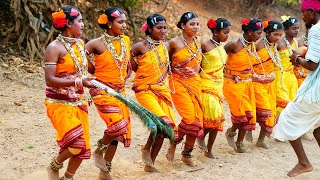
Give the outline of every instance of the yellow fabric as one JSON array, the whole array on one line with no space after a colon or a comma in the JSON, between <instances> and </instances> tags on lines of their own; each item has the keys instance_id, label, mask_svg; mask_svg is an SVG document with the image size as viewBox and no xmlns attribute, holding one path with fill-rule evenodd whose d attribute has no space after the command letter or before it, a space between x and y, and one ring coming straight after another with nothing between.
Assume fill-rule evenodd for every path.
<instances>
[{"instance_id":1,"label":"yellow fabric","mask_svg":"<svg viewBox=\"0 0 320 180\"><path fill-rule=\"evenodd\" d=\"M302 66L297 66L299 67L294 67L294 73L297 79L298 83L298 87L300 87L300 86L306 77L308 73L308 69L303 68Z\"/></svg>"},{"instance_id":2,"label":"yellow fabric","mask_svg":"<svg viewBox=\"0 0 320 180\"><path fill-rule=\"evenodd\" d=\"M75 67L74 62L70 54L71 53L68 53L62 57L58 59L56 71L56 76L60 75L61 74L72 74L76 72L76 71ZM74 50L75 56L77 57L81 57L80 51L76 45L73 45L72 47ZM82 46L84 49L84 46L80 40L78 42L80 46ZM81 60L79 63L82 64ZM81 58L78 59L82 60Z\"/></svg>"},{"instance_id":3,"label":"yellow fabric","mask_svg":"<svg viewBox=\"0 0 320 180\"><path fill-rule=\"evenodd\" d=\"M142 55L136 57L137 64L138 66L134 80L135 85L143 85L150 84L155 85L162 75L166 74L168 71L168 65L170 64L169 59L167 60L165 55L164 52L168 52L163 49L166 48L164 44L161 44L157 46L157 51L160 53L157 55L156 51L154 50L149 51ZM164 67L160 67L159 63L158 55L159 55L161 59L161 62L166 64L166 66ZM167 82L167 75L165 75L165 80L161 81L163 82Z\"/></svg>"},{"instance_id":4,"label":"yellow fabric","mask_svg":"<svg viewBox=\"0 0 320 180\"><path fill-rule=\"evenodd\" d=\"M115 60L111 54L107 49L106 51L99 55L94 53L95 71L94 76L99 80L105 83L120 84L124 84L125 82L125 78L127 74L127 67L124 67L121 71L122 73L120 73L120 71L116 64ZM126 59L124 59L122 63L120 61L119 66L123 63L127 63L130 59L130 41L129 37L125 36L122 36L125 42L126 47L127 51L126 55ZM120 41L115 41L113 43L115 50L118 55L120 54L121 48ZM122 74L122 79L121 80L120 76Z\"/></svg>"},{"instance_id":5,"label":"yellow fabric","mask_svg":"<svg viewBox=\"0 0 320 180\"><path fill-rule=\"evenodd\" d=\"M256 113L255 108L256 104L255 101L255 96L252 82L251 80L239 82L235 82L233 78L237 76L241 79L245 79L253 77L251 70L246 73L240 73L248 69L252 69L252 65L256 64L257 60L253 56L249 55L245 48L242 48L239 52L235 53L228 53L228 59L226 65L226 69L230 70L231 74L224 73L227 78L224 79L223 92L229 106L232 118L232 124L244 124L242 128L248 130L254 130L256 121L255 115Z\"/></svg>"},{"instance_id":6,"label":"yellow fabric","mask_svg":"<svg viewBox=\"0 0 320 180\"><path fill-rule=\"evenodd\" d=\"M81 149L72 148L68 147L68 150L74 155L76 155L80 153L81 151Z\"/></svg>"},{"instance_id":7,"label":"yellow fabric","mask_svg":"<svg viewBox=\"0 0 320 180\"><path fill-rule=\"evenodd\" d=\"M277 98L276 96L277 106L277 114L279 115L289 102L293 100L298 89L298 82L293 72L294 67L290 61L290 57L289 59L291 53L289 52L288 48L284 48L286 49L279 50L279 53L281 58L281 62L283 70L283 74L278 67L275 67L276 81L276 92ZM298 47L296 40L292 42L291 47L292 50L296 50Z\"/></svg>"},{"instance_id":8,"label":"yellow fabric","mask_svg":"<svg viewBox=\"0 0 320 180\"><path fill-rule=\"evenodd\" d=\"M176 121L173 110L172 105L172 101L169 89L167 74L168 70L168 66L160 67L159 59L155 50L151 50L140 56L136 57L138 67L135 76L133 88L136 92L135 94L137 99L139 103L152 112L156 115L160 117L166 116L172 121L174 130L177 132ZM167 56L163 53L168 52L163 49L167 47L162 44L156 47L159 54L162 62L169 65L169 59L166 59ZM154 91L165 98L165 100L157 96L153 91ZM168 100L168 102L165 101Z\"/></svg>"},{"instance_id":9,"label":"yellow fabric","mask_svg":"<svg viewBox=\"0 0 320 180\"><path fill-rule=\"evenodd\" d=\"M276 104L275 83L275 79L273 82L264 84L257 82L253 82L254 89L256 102L257 120L260 123L264 123L267 129L271 129L274 125L275 124L276 110ZM263 74L270 75L274 70L274 64L266 48L262 48L257 52L259 56L261 59L262 65L258 64L254 66L254 72L258 74ZM259 121L264 121L265 119L266 114L270 115L269 111L271 112L271 116L268 117L265 122L261 122ZM275 54L274 53L274 50L270 47L271 53ZM260 111L262 112L257 112Z\"/></svg>"},{"instance_id":10,"label":"yellow fabric","mask_svg":"<svg viewBox=\"0 0 320 180\"><path fill-rule=\"evenodd\" d=\"M95 93L92 98L98 110L100 116L106 124L109 130L110 128L115 126L118 127L119 123L124 120L127 121L127 133L120 135L124 138L122 139L126 146L130 144L131 138L131 127L128 107L118 99L107 94L104 90L99 90L101 91ZM121 71L115 61L116 61L108 50L107 50L100 55L96 54L94 55L95 63L95 71L94 76L96 76L98 80L108 85L111 84L117 86L116 90L118 90L124 94L124 86L128 68L125 66ZM127 52L125 57L120 64L124 63L128 63L130 59L130 39L126 36L122 36L125 42ZM112 41L116 52L119 56L121 50L121 46L120 41ZM110 110L113 112L109 112L110 107L112 109L117 109L115 110ZM101 112L103 108L106 112ZM111 133L116 133L115 131Z\"/></svg>"},{"instance_id":11,"label":"yellow fabric","mask_svg":"<svg viewBox=\"0 0 320 180\"><path fill-rule=\"evenodd\" d=\"M80 137L85 140L86 148L88 151L90 148L90 142L89 125L88 116L87 112L86 112L77 106L65 105L66 104L57 103L53 103L46 101L45 102L45 103L47 111L47 115L51 121L52 125L53 125L57 132L56 135L56 139L58 142L62 141L66 134L70 132L76 127L80 125L81 125L83 131L83 135Z\"/></svg>"},{"instance_id":12,"label":"yellow fabric","mask_svg":"<svg viewBox=\"0 0 320 180\"><path fill-rule=\"evenodd\" d=\"M223 73L224 65L227 60L227 55L225 51L223 46L221 45L205 53L204 52L204 57L201 64L202 70L200 73L201 78L202 96L201 103L202 101L203 119L204 128L211 128L215 129L219 131L223 131L224 114L223 103Z\"/></svg>"},{"instance_id":13,"label":"yellow fabric","mask_svg":"<svg viewBox=\"0 0 320 180\"><path fill-rule=\"evenodd\" d=\"M89 124L87 111L83 109L78 106L74 106L61 103L51 102L45 100L44 103L46 107L47 116L56 130L56 139L60 147L61 147L60 152L64 150L63 148L71 148L62 146L84 146L81 143L77 145L71 144L70 143L66 144L66 139L72 139L73 141L80 138L83 143L83 139L85 143L85 151L81 148L74 148L78 155L83 150L84 159L90 158L90 143ZM56 71L56 76L63 76L63 78L68 78L73 77L76 72L75 66L72 58L69 53L58 59ZM66 87L68 88L60 88L62 93L70 94L70 92L74 93L74 87ZM72 46L74 50L76 57L81 57L80 53L76 45ZM82 95L77 93L80 102L82 99ZM87 104L84 100L82 106L86 108ZM83 45L80 40L79 42L82 47ZM73 92L69 89L73 88ZM84 134L80 136L81 132ZM82 63L80 60L80 66ZM68 102L68 99L64 100Z\"/></svg>"},{"instance_id":14,"label":"yellow fabric","mask_svg":"<svg viewBox=\"0 0 320 180\"><path fill-rule=\"evenodd\" d=\"M173 79L170 83L170 89L176 93L171 93L174 104L179 114L182 118L182 123L188 125L193 125L198 127L201 129L203 126L203 116L200 103L201 89L201 80L200 76L197 71L193 77L185 78L176 73L172 73ZM179 63L186 61L193 53L189 52L187 46L173 53L171 60L172 61L171 65L174 66ZM187 63L184 67L199 67L201 62L202 55L199 52L191 61ZM194 43L189 44L191 50L192 48L195 53L196 49ZM203 132L197 135L198 137L203 136ZM181 122L179 126L179 132L180 130Z\"/></svg>"}]
</instances>

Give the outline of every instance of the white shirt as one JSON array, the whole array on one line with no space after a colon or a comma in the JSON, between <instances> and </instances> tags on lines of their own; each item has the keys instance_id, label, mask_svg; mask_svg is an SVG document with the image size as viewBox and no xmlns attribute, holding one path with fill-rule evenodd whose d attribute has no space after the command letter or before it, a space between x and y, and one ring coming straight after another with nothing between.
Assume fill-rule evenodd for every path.
<instances>
[{"instance_id":1,"label":"white shirt","mask_svg":"<svg viewBox=\"0 0 320 180\"><path fill-rule=\"evenodd\" d=\"M319 64L314 72L309 70L309 72L306 78L298 90L295 101L301 101L303 98L308 104L314 103L318 101L320 101L320 69ZM307 61L311 61L315 63L319 63L320 59L320 23L318 22L317 24L313 25L309 31L308 36L308 50L306 54L305 58Z\"/></svg>"}]
</instances>

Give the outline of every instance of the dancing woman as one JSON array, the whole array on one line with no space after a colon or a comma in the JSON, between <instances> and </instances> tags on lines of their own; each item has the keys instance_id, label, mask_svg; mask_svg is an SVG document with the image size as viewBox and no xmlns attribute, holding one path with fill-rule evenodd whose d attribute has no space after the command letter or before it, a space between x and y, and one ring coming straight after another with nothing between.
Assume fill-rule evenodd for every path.
<instances>
[{"instance_id":1,"label":"dancing woman","mask_svg":"<svg viewBox=\"0 0 320 180\"><path fill-rule=\"evenodd\" d=\"M254 71L258 76L253 77L253 84L256 102L256 118L261 128L257 143L255 144L259 147L262 147L269 150L269 145L264 142L265 136L271 134L275 124L276 112L276 105L275 82L275 75L274 71L275 67L279 68L282 71L281 61L280 56L277 50L277 43L281 37L283 33L283 26L281 22L267 20L263 22L265 34L263 38L258 40L256 44L257 48L257 53L260 58L260 62L253 65Z\"/></svg>"},{"instance_id":2,"label":"dancing woman","mask_svg":"<svg viewBox=\"0 0 320 180\"><path fill-rule=\"evenodd\" d=\"M263 31L263 25L259 19L251 18L242 20L242 26L243 34L237 39L230 42L225 45L225 49L228 55L228 59L224 71L224 76L225 76L223 88L224 95L229 105L230 111L231 113L232 127L226 131L226 137L229 145L233 147L237 153L244 153L245 151L243 141L246 131L255 130L255 106L256 108L255 98L252 81L253 71L253 65L261 61L256 51L255 42L259 39L261 34ZM237 140L235 143L234 138L237 134L235 130L239 130Z\"/></svg>"},{"instance_id":3,"label":"dancing woman","mask_svg":"<svg viewBox=\"0 0 320 180\"><path fill-rule=\"evenodd\" d=\"M93 54L95 67L96 67L94 74L97 78L97 80L118 91L124 94L124 89L126 80L128 77L128 66L130 58L130 38L124 35L127 20L125 14L121 9L116 7L112 8L108 8L98 19L99 26L105 30L101 37L91 40L86 44L86 48L89 53ZM96 88L91 88L90 94L101 117L107 126L103 136L98 142L98 146L93 155L95 164L100 170L100 179L111 179L110 170L111 172L111 163L117 148L118 142L122 142L125 147L129 147L131 139L131 127L128 107L118 99L108 94L103 90Z\"/></svg>"},{"instance_id":4,"label":"dancing woman","mask_svg":"<svg viewBox=\"0 0 320 180\"><path fill-rule=\"evenodd\" d=\"M170 73L170 64L169 55L167 50L167 46L164 42L166 38L167 28L166 20L161 14L153 14L148 17L146 22L141 29L146 33L146 39L139 42L133 45L131 50L133 57L131 62L133 70L136 72L133 86L132 88L135 92L136 97L139 103L161 118L175 129L176 139L178 134L175 124L175 119L168 81L168 77ZM155 160L162 146L165 137L159 132L154 138L153 134L150 134L147 142L142 148L142 157L145 163L144 171L151 172L158 171L154 166Z\"/></svg>"},{"instance_id":5,"label":"dancing woman","mask_svg":"<svg viewBox=\"0 0 320 180\"><path fill-rule=\"evenodd\" d=\"M191 158L191 153L193 149L196 138L203 138L204 134L203 129L203 116L201 108L201 101L200 97L201 93L201 79L199 74L202 57L200 41L196 35L199 29L199 18L194 12L186 12L181 17L177 25L178 28L183 30L180 36L174 38L169 41L169 53L171 60L172 75L173 79L170 83L170 89L174 90L172 96L174 104L178 112L182 119L178 127L178 137L177 142L171 144L171 146L168 151L167 158L168 160L173 161L175 149L177 143L182 141L185 135L186 139L182 153L181 152L183 162L190 166L195 166Z\"/></svg>"},{"instance_id":6,"label":"dancing woman","mask_svg":"<svg viewBox=\"0 0 320 180\"><path fill-rule=\"evenodd\" d=\"M65 160L69 159L68 165L65 173L61 180L67 180L72 179L76 171L80 165L83 159L90 159L90 141L88 115L87 103L82 96L84 92L84 87L92 87L89 81L94 77L87 77L88 66L91 73L93 70L93 66L87 60L84 47L84 42L78 38L82 33L83 25L81 13L74 7L68 5L62 7L59 11L52 14L54 27L61 32L55 40L49 44L46 49L44 57L45 63L45 78L47 86L46 89L46 97L45 102L47 114L52 124L56 130L56 139L60 149L59 154L53 159L48 168L48 175L50 180L59 180L59 169L61 169Z\"/></svg>"},{"instance_id":7,"label":"dancing woman","mask_svg":"<svg viewBox=\"0 0 320 180\"><path fill-rule=\"evenodd\" d=\"M290 61L290 56L292 55L292 51L298 49L298 43L296 39L295 39L298 35L300 30L298 20L294 18L287 16L282 16L284 29L285 33L285 37L284 37L278 41L278 51L280 55L281 59L282 71L279 67L275 67L276 81L276 92L277 98L276 96L277 106L277 115L279 115L289 102L293 100L297 91L298 87L298 82L295 76L293 71L294 67Z\"/></svg>"},{"instance_id":8,"label":"dancing woman","mask_svg":"<svg viewBox=\"0 0 320 180\"><path fill-rule=\"evenodd\" d=\"M205 136L209 133L208 141L206 146L204 139L197 138L198 146L205 151L204 155L213 159L212 148L218 131L223 131L224 121L223 96L223 70L225 66L227 59L227 55L224 49L224 46L220 43L227 41L229 34L231 30L231 25L229 21L223 18L219 18L215 20L210 19L207 24L212 33L212 37L208 40L202 42L201 46L204 56L201 65L202 69L200 73L201 79L202 93L201 102L202 100L204 134Z\"/></svg>"}]
</instances>

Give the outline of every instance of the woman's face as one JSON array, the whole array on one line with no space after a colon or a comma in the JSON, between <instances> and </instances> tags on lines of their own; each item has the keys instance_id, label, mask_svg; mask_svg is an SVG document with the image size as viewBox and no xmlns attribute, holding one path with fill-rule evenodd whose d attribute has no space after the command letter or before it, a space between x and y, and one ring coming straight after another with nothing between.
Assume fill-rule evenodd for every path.
<instances>
[{"instance_id":1,"label":"woman's face","mask_svg":"<svg viewBox=\"0 0 320 180\"><path fill-rule=\"evenodd\" d=\"M185 33L186 33L190 36L195 36L197 33L200 27L200 23L199 18L192 18L194 19L190 19L186 24L181 23L183 24L181 26Z\"/></svg>"},{"instance_id":2,"label":"woman's face","mask_svg":"<svg viewBox=\"0 0 320 180\"><path fill-rule=\"evenodd\" d=\"M69 27L73 36L75 37L79 37L83 32L84 25L82 19L82 15L79 13L78 17L71 22Z\"/></svg>"},{"instance_id":3,"label":"woman's face","mask_svg":"<svg viewBox=\"0 0 320 180\"><path fill-rule=\"evenodd\" d=\"M263 28L261 28L255 31L248 31L250 39L249 41L256 42L259 38L260 40L261 35L263 31Z\"/></svg>"},{"instance_id":4,"label":"woman's face","mask_svg":"<svg viewBox=\"0 0 320 180\"><path fill-rule=\"evenodd\" d=\"M289 27L289 28L285 30L286 34L291 37L298 37L300 31L300 27L298 23L294 23L294 24Z\"/></svg>"},{"instance_id":5,"label":"woman's face","mask_svg":"<svg viewBox=\"0 0 320 180\"><path fill-rule=\"evenodd\" d=\"M269 33L268 34L267 38L270 43L277 43L282 37L283 31L284 33L283 29L279 29L273 32Z\"/></svg>"},{"instance_id":6,"label":"woman's face","mask_svg":"<svg viewBox=\"0 0 320 180\"><path fill-rule=\"evenodd\" d=\"M218 31L216 36L217 36L218 41L222 42L226 42L228 40L230 31L231 31L231 26L224 28L219 31Z\"/></svg>"},{"instance_id":7,"label":"woman's face","mask_svg":"<svg viewBox=\"0 0 320 180\"><path fill-rule=\"evenodd\" d=\"M166 39L167 26L166 21L158 21L156 25L149 29L151 34L151 38L158 41L162 41Z\"/></svg>"},{"instance_id":8,"label":"woman's face","mask_svg":"<svg viewBox=\"0 0 320 180\"><path fill-rule=\"evenodd\" d=\"M111 21L110 27L111 25L111 32L112 30L115 35L123 35L125 33L127 26L127 20L125 14L120 14L120 16L114 19L112 23Z\"/></svg>"}]
</instances>

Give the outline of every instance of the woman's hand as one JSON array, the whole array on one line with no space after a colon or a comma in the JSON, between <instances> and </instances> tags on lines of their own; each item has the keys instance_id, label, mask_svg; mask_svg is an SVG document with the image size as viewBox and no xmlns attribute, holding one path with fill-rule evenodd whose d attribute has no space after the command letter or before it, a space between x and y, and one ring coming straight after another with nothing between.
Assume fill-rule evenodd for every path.
<instances>
[{"instance_id":1,"label":"woman's hand","mask_svg":"<svg viewBox=\"0 0 320 180\"><path fill-rule=\"evenodd\" d=\"M96 78L95 76L91 76L89 77L83 76L82 78L82 82L84 87L92 88L96 87L92 85L90 81L93 80L97 79Z\"/></svg>"}]
</instances>

